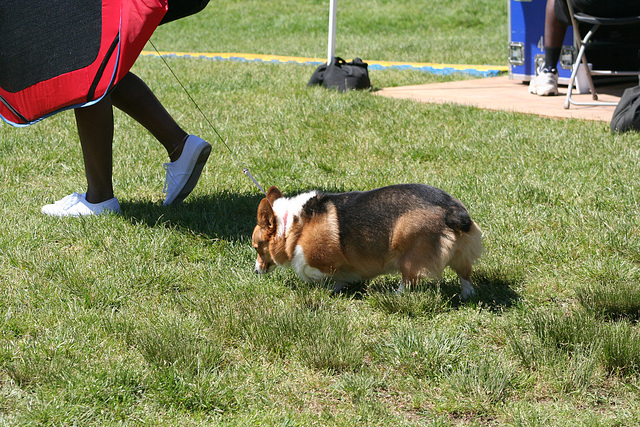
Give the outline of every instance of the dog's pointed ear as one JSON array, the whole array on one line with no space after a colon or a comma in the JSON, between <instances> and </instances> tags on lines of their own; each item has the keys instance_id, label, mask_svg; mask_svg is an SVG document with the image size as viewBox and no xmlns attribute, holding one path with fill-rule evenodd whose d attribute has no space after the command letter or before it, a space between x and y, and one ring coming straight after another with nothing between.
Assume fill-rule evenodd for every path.
<instances>
[{"instance_id":1,"label":"dog's pointed ear","mask_svg":"<svg viewBox=\"0 0 640 427\"><path fill-rule=\"evenodd\" d=\"M279 198L283 197L283 193L275 186L272 186L268 189L267 194L267 198L270 203L273 204L273 202Z\"/></svg>"},{"instance_id":2,"label":"dog's pointed ear","mask_svg":"<svg viewBox=\"0 0 640 427\"><path fill-rule=\"evenodd\" d=\"M275 215L273 211L271 202L267 198L263 198L260 203L258 208L257 215L257 222L259 227L266 229L270 231L274 231L276 226Z\"/></svg>"}]
</instances>

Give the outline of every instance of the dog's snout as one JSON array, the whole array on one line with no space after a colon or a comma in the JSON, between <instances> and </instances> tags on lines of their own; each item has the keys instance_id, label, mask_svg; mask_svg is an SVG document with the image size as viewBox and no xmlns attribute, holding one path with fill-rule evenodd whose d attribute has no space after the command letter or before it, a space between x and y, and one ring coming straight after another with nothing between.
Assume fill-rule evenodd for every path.
<instances>
[{"instance_id":1,"label":"dog's snout","mask_svg":"<svg viewBox=\"0 0 640 427\"><path fill-rule=\"evenodd\" d=\"M256 261L254 271L255 274L263 274L267 272L268 270L269 269L265 266L263 261L259 258Z\"/></svg>"}]
</instances>

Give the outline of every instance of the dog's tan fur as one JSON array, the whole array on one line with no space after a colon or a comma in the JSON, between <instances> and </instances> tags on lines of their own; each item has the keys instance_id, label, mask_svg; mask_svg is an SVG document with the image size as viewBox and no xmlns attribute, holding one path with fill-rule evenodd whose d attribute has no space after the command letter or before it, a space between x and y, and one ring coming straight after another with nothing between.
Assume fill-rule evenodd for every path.
<instances>
[{"instance_id":1,"label":"dog's tan fur","mask_svg":"<svg viewBox=\"0 0 640 427\"><path fill-rule=\"evenodd\" d=\"M446 194L446 205L440 206L430 201L417 200L414 206L404 207L398 215L390 214L391 218L381 217L391 224L388 229L359 227L357 222L352 223L349 230L340 230L339 211L335 202L322 199L323 195L309 195L307 200L322 201L322 212L311 212L304 198L297 202L292 199L286 199L276 187L271 187L258 208L258 222L253 232L252 243L257 252L256 272L267 272L275 265L292 267L301 278L308 281L316 281L328 278L335 280L337 291L348 282L370 279L379 275L399 271L402 275L402 287L412 285L424 277L440 277L448 265L459 275L463 289L463 298L474 294L470 281L473 264L483 252L481 229L469 217L463 205L439 189L437 195ZM465 230L446 225L450 216L455 214L465 220ZM387 193L404 195L405 185L383 188ZM351 197L349 193L344 193L345 197Z\"/></svg>"}]
</instances>

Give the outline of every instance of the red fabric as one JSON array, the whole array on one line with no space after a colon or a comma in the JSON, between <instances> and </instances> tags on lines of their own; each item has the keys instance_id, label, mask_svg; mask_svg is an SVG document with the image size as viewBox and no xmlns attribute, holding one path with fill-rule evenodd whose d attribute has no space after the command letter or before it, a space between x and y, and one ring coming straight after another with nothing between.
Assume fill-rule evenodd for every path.
<instances>
[{"instance_id":1,"label":"red fabric","mask_svg":"<svg viewBox=\"0 0 640 427\"><path fill-rule=\"evenodd\" d=\"M17 115L0 100L0 114L5 121L16 126L31 124L47 116L66 109L81 106L89 102L101 99L128 72L156 28L167 11L167 0L102 0L102 32L100 52L96 60L90 65L36 84L16 93L7 92L0 88L0 96L27 120ZM88 98L105 57L119 32L120 38L118 45L108 61L95 88L94 95Z\"/></svg>"}]
</instances>

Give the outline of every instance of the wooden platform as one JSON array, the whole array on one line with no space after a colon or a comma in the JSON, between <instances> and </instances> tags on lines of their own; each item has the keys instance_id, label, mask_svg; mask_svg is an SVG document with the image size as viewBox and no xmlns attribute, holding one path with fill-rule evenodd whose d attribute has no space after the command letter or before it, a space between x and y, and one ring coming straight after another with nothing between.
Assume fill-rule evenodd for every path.
<instances>
[{"instance_id":1,"label":"wooden platform","mask_svg":"<svg viewBox=\"0 0 640 427\"><path fill-rule=\"evenodd\" d=\"M564 109L564 104L567 88L562 86L559 88L560 96L544 97L528 93L528 85L519 81L509 80L508 76L501 76L488 78L432 84L387 88L374 92L378 95L395 98L411 99L419 102L443 104L450 103L465 105L494 110L500 110L558 118L570 118L610 122L615 106L579 106L571 105L569 109ZM599 100L617 102L625 88L635 85L633 83L624 84L596 86ZM591 94L579 94L571 97L576 100L591 101Z\"/></svg>"}]
</instances>

